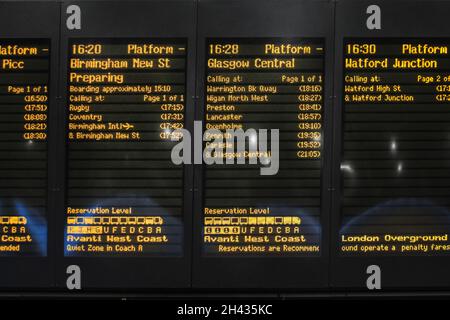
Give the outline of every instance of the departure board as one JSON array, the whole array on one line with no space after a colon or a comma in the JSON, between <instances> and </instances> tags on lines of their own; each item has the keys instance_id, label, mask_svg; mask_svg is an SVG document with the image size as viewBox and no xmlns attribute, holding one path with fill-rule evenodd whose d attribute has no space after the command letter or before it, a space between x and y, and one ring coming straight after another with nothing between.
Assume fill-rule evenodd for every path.
<instances>
[{"instance_id":1,"label":"departure board","mask_svg":"<svg viewBox=\"0 0 450 320\"><path fill-rule=\"evenodd\" d=\"M342 180L340 250L342 255L440 255L449 253L450 196L450 40L425 38L379 39L357 39L349 38L344 40L343 149L341 168Z\"/></svg>"},{"instance_id":2,"label":"departure board","mask_svg":"<svg viewBox=\"0 0 450 320\"><path fill-rule=\"evenodd\" d=\"M68 122L68 157L65 250L66 256L101 256L108 257L131 256L181 256L183 252L183 167L174 165L171 160L171 148L178 142L173 137L173 131L184 127L186 75L186 41L182 39L71 39L69 43L68 94L67 108Z\"/></svg>"},{"instance_id":3,"label":"departure board","mask_svg":"<svg viewBox=\"0 0 450 320\"><path fill-rule=\"evenodd\" d=\"M47 120L48 116L50 41L45 39L0 39L0 181L0 256L47 256Z\"/></svg>"},{"instance_id":4,"label":"departure board","mask_svg":"<svg viewBox=\"0 0 450 320\"><path fill-rule=\"evenodd\" d=\"M37 40L9 39L2 39L0 43L0 150L0 227L0 256L47 256L47 137L49 62L50 41L42 39Z\"/></svg>"},{"instance_id":5,"label":"departure board","mask_svg":"<svg viewBox=\"0 0 450 320\"><path fill-rule=\"evenodd\" d=\"M322 39L246 38L233 39L207 39L204 120L205 129L222 131L240 129L279 129L279 171L273 175L260 175L260 169L265 163L248 164L251 158L258 157L258 153L246 152L224 152L223 157L229 159L245 158L247 164L204 165L203 234L203 255L208 256L254 257L267 256L321 256L321 178L323 133L322 129L323 95L324 46ZM252 137L248 135L247 146L252 144Z\"/></svg>"}]
</instances>

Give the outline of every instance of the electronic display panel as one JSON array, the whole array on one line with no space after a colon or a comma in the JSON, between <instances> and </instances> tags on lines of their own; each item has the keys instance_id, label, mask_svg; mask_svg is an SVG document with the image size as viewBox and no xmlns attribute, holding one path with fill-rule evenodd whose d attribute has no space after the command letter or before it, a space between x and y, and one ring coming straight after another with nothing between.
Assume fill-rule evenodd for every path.
<instances>
[{"instance_id":1,"label":"electronic display panel","mask_svg":"<svg viewBox=\"0 0 450 320\"><path fill-rule=\"evenodd\" d=\"M82 273L82 286L87 289L118 288L182 288L190 285L191 192L189 186L192 182L192 169L187 166L173 164L171 156L172 149L181 139L173 132L178 129L189 129L193 119L193 110L195 39L195 1L176 1L142 1L129 3L112 1L81 1L76 3L82 15L81 29L71 29L62 21L62 46L61 75L63 86L61 105L61 123L65 123L65 135L60 141L61 148L65 148L65 167L60 171L59 182L64 188L64 197L58 201L60 243L58 247L61 256L58 262L58 286L65 287L67 277L66 268L71 265L79 266ZM64 17L69 6L75 3L63 3L61 11Z\"/></svg>"},{"instance_id":2,"label":"electronic display panel","mask_svg":"<svg viewBox=\"0 0 450 320\"><path fill-rule=\"evenodd\" d=\"M234 164L205 166L203 221L203 246L205 256L243 257L270 256L321 256L321 194L323 118L324 46L320 39L241 39L209 39L207 43L205 117L205 129L227 130L234 129L248 130L247 146L256 148L240 151L235 148L230 152L225 145L215 146L223 159L235 160ZM271 156L272 148L257 148L258 130L262 129L279 129L279 167L274 175L261 175L260 166L270 166L263 161ZM246 161L247 165L236 163L239 157ZM248 162L261 158L260 165ZM218 143L210 142L210 146Z\"/></svg>"},{"instance_id":3,"label":"electronic display panel","mask_svg":"<svg viewBox=\"0 0 450 320\"><path fill-rule=\"evenodd\" d=\"M202 121L203 137L203 166L197 166L195 173L193 287L247 288L318 288L327 286L328 225L327 218L329 199L328 186L330 175L327 153L329 142L327 138L331 76L327 71L333 49L331 40L333 7L330 3L311 1L216 1L199 2L197 94L196 120ZM242 139L232 136L227 130L243 131L246 136ZM267 149L261 145L264 134L262 130L267 130ZM265 169L273 168L272 174L261 174ZM279 134L279 139L272 139L275 129Z\"/></svg>"},{"instance_id":4,"label":"electronic display panel","mask_svg":"<svg viewBox=\"0 0 450 320\"><path fill-rule=\"evenodd\" d=\"M1 154L0 159L0 174L2 178L0 184L0 222L1 226L0 239L0 256L47 256L47 188L48 184L47 173L47 147L49 96L50 40L0 39L0 56L1 66L0 73L0 110L1 114L0 141Z\"/></svg>"},{"instance_id":5,"label":"electronic display panel","mask_svg":"<svg viewBox=\"0 0 450 320\"><path fill-rule=\"evenodd\" d=\"M52 244L54 222L52 197L54 190L54 177L52 169L55 165L54 154L54 139L50 136L55 127L55 97L57 96L58 34L59 9L56 3L35 1L31 3L15 2L0 2L0 288L38 288L51 286L54 280L53 265L53 248ZM23 11L30 11L26 16Z\"/></svg>"},{"instance_id":6,"label":"electronic display panel","mask_svg":"<svg viewBox=\"0 0 450 320\"><path fill-rule=\"evenodd\" d=\"M184 40L168 39L78 39L69 41L68 100L68 165L67 220L65 242L65 256L180 256L183 252L183 167L174 165L170 159L170 150L177 142L172 131L184 128L186 69L186 44Z\"/></svg>"},{"instance_id":7,"label":"electronic display panel","mask_svg":"<svg viewBox=\"0 0 450 320\"><path fill-rule=\"evenodd\" d=\"M448 31L443 13L449 8L447 3L439 2L439 6L433 6L431 2L412 1L408 6L409 14L401 14L405 2L381 2L369 10L370 2L345 1L337 5L336 24L336 86L335 130L333 204L332 210L333 242L331 273L333 286L354 287L366 287L369 266L378 266L382 274L382 288L420 287L445 286L450 280L446 271L450 263L448 256L450 245L448 238L450 217L448 213L449 201L448 152L449 54L450 42L446 35ZM381 13L381 28L373 27L374 11Z\"/></svg>"}]
</instances>

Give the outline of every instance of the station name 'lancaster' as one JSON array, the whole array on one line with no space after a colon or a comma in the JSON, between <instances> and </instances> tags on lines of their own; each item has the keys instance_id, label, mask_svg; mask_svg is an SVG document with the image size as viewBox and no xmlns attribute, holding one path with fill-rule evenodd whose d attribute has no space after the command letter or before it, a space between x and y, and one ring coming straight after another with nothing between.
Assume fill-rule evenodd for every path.
<instances>
[{"instance_id":1,"label":"station name 'lancaster'","mask_svg":"<svg viewBox=\"0 0 450 320\"><path fill-rule=\"evenodd\" d=\"M428 57L407 58L403 59L397 58L374 58L376 57L354 58L350 57L345 59L345 67L349 69L386 69L390 68L395 69L435 69L439 67L439 60ZM402 44L401 49L401 54L406 55L421 55L425 56L436 55L448 55L448 47L446 46L422 44ZM372 53L372 54L376 54L376 48Z\"/></svg>"}]
</instances>

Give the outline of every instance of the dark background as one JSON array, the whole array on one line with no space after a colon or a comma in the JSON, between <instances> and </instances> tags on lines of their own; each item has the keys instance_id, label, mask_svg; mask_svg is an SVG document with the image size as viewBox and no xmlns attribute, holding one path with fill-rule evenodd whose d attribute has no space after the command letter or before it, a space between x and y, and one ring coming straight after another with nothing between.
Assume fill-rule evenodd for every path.
<instances>
[{"instance_id":1,"label":"dark background","mask_svg":"<svg viewBox=\"0 0 450 320\"><path fill-rule=\"evenodd\" d=\"M332 292L361 292L365 290L367 265L376 264L382 268L382 288L387 291L447 290L450 283L450 258L444 257L338 257L336 239L340 226L340 170L342 102L342 65L343 39L350 37L444 37L449 35L448 16L450 3L443 1L396 1L382 0L374 2L351 0L332 1L272 0L151 0L147 1L94 1L62 2L56 1L0 2L0 38L51 38L51 72L49 118L48 224L49 236L48 258L0 258L0 287L2 291L64 292L67 266L75 264L82 268L82 284L85 292L116 293L132 290L139 293L207 293L220 292L228 294L244 293L273 297L281 293L294 298L298 292L328 294ZM201 257L202 166L186 166L184 191L185 253L183 258L129 258L125 259L85 258L63 258L63 237L65 213L66 115L67 51L69 38L128 38L186 38L188 43L186 120L187 128L192 129L193 119L203 119L205 38L309 37L324 38L325 44L324 138L322 194L322 256L318 258L237 258L230 259ZM378 4L382 10L382 30L366 30L366 7L371 4ZM66 29L66 7L71 4L78 4L82 11L82 29L73 31Z\"/></svg>"}]
</instances>

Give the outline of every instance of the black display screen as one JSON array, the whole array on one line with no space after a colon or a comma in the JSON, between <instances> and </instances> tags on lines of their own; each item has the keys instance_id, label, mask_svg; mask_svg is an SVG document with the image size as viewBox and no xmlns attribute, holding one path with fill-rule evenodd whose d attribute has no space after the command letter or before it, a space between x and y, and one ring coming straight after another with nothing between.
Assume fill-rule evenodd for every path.
<instances>
[{"instance_id":1,"label":"black display screen","mask_svg":"<svg viewBox=\"0 0 450 320\"><path fill-rule=\"evenodd\" d=\"M449 253L450 195L450 108L450 70L449 39L412 38L392 39L349 39L344 43L343 159L341 166L342 181L340 250L343 255L440 255Z\"/></svg>"},{"instance_id":2,"label":"black display screen","mask_svg":"<svg viewBox=\"0 0 450 320\"><path fill-rule=\"evenodd\" d=\"M47 256L47 148L49 96L50 40L44 39L0 39L0 256Z\"/></svg>"},{"instance_id":3,"label":"black display screen","mask_svg":"<svg viewBox=\"0 0 450 320\"><path fill-rule=\"evenodd\" d=\"M186 41L179 39L72 39L69 44L68 95L67 107L68 121L68 165L65 249L66 256L179 256L183 254L183 167L174 165L171 160L171 149L176 142L171 140L173 130L184 128L186 80Z\"/></svg>"}]
</instances>

